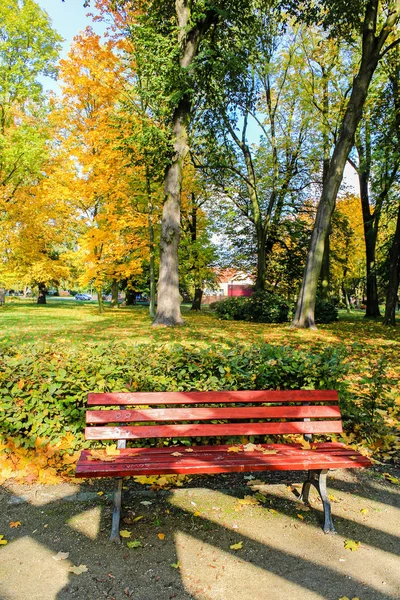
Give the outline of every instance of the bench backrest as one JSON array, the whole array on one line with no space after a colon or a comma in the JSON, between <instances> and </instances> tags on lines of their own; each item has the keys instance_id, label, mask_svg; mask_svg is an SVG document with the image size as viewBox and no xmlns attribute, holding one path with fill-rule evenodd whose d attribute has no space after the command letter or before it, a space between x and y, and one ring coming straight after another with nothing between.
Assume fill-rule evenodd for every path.
<instances>
[{"instance_id":1,"label":"bench backrest","mask_svg":"<svg viewBox=\"0 0 400 600\"><path fill-rule=\"evenodd\" d=\"M86 418L85 438L89 440L131 440L143 438L222 437L227 436L285 434L313 434L338 433L342 431L342 423L337 391L331 390L294 390L290 391L151 392L123 393L91 393L88 397L88 405L108 407L101 410L87 410ZM109 407L123 407L110 410Z\"/></svg>"}]
</instances>

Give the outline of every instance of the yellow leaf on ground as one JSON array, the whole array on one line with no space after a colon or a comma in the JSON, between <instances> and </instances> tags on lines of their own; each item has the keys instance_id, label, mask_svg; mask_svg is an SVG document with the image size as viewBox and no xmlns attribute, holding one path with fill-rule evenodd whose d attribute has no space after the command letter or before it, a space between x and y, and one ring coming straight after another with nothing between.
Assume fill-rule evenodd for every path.
<instances>
[{"instance_id":1,"label":"yellow leaf on ground","mask_svg":"<svg viewBox=\"0 0 400 600\"><path fill-rule=\"evenodd\" d=\"M63 552L59 551L57 555L52 556L53 559L57 561L66 560L69 556L69 552Z\"/></svg>"},{"instance_id":2,"label":"yellow leaf on ground","mask_svg":"<svg viewBox=\"0 0 400 600\"><path fill-rule=\"evenodd\" d=\"M139 516L133 519L133 522L136 522L142 519L143 518L145 517L141 516L143 515Z\"/></svg>"},{"instance_id":3,"label":"yellow leaf on ground","mask_svg":"<svg viewBox=\"0 0 400 600\"><path fill-rule=\"evenodd\" d=\"M278 511L274 510L276 509L271 508L267 510L272 514L277 515L279 514Z\"/></svg>"},{"instance_id":4,"label":"yellow leaf on ground","mask_svg":"<svg viewBox=\"0 0 400 600\"><path fill-rule=\"evenodd\" d=\"M193 516L197 517L201 516L201 513L199 511L195 511L193 514Z\"/></svg>"},{"instance_id":5,"label":"yellow leaf on ground","mask_svg":"<svg viewBox=\"0 0 400 600\"><path fill-rule=\"evenodd\" d=\"M0 535L0 545L5 545L9 543L7 542L9 541L5 540L3 535Z\"/></svg>"},{"instance_id":6,"label":"yellow leaf on ground","mask_svg":"<svg viewBox=\"0 0 400 600\"><path fill-rule=\"evenodd\" d=\"M300 520L304 520L305 516L304 518L304 515L300 514L297 514L297 516Z\"/></svg>"},{"instance_id":7,"label":"yellow leaf on ground","mask_svg":"<svg viewBox=\"0 0 400 600\"><path fill-rule=\"evenodd\" d=\"M390 482L396 485L400 485L400 480L397 478L386 472L384 474L383 472L383 477Z\"/></svg>"},{"instance_id":8,"label":"yellow leaf on ground","mask_svg":"<svg viewBox=\"0 0 400 600\"><path fill-rule=\"evenodd\" d=\"M77 566L73 566L68 569L68 571L73 573L77 575L79 575L83 573L88 571L88 569L86 565L80 564L82 565Z\"/></svg>"},{"instance_id":9,"label":"yellow leaf on ground","mask_svg":"<svg viewBox=\"0 0 400 600\"><path fill-rule=\"evenodd\" d=\"M132 540L127 542L127 547L132 548L138 548L142 546L140 540Z\"/></svg>"},{"instance_id":10,"label":"yellow leaf on ground","mask_svg":"<svg viewBox=\"0 0 400 600\"><path fill-rule=\"evenodd\" d=\"M242 549L243 545L243 542L241 541L237 543L230 546L230 550L231 549L236 551Z\"/></svg>"},{"instance_id":11,"label":"yellow leaf on ground","mask_svg":"<svg viewBox=\"0 0 400 600\"><path fill-rule=\"evenodd\" d=\"M129 538L131 536L131 532L130 532L126 530L121 530L120 532L120 536L124 538Z\"/></svg>"},{"instance_id":12,"label":"yellow leaf on ground","mask_svg":"<svg viewBox=\"0 0 400 600\"><path fill-rule=\"evenodd\" d=\"M242 452L242 448L239 446L230 446L232 447L228 447L227 452L233 452L235 453Z\"/></svg>"},{"instance_id":13,"label":"yellow leaf on ground","mask_svg":"<svg viewBox=\"0 0 400 600\"><path fill-rule=\"evenodd\" d=\"M160 540L164 540L165 538L165 534L163 533L158 533L157 535Z\"/></svg>"},{"instance_id":14,"label":"yellow leaf on ground","mask_svg":"<svg viewBox=\"0 0 400 600\"><path fill-rule=\"evenodd\" d=\"M360 510L360 513L364 515L367 515L369 512L368 508L364 508Z\"/></svg>"},{"instance_id":15,"label":"yellow leaf on ground","mask_svg":"<svg viewBox=\"0 0 400 600\"><path fill-rule=\"evenodd\" d=\"M21 522L19 521L15 521L17 522L10 522L10 528L17 528L21 526Z\"/></svg>"},{"instance_id":16,"label":"yellow leaf on ground","mask_svg":"<svg viewBox=\"0 0 400 600\"><path fill-rule=\"evenodd\" d=\"M356 551L358 550L360 546L360 542L359 542L349 539L350 540L345 540L344 544L344 548L349 550L352 551Z\"/></svg>"},{"instance_id":17,"label":"yellow leaf on ground","mask_svg":"<svg viewBox=\"0 0 400 600\"><path fill-rule=\"evenodd\" d=\"M246 496L242 499L238 499L238 503L241 505L257 505L258 503L257 499L255 497L251 496Z\"/></svg>"},{"instance_id":18,"label":"yellow leaf on ground","mask_svg":"<svg viewBox=\"0 0 400 600\"><path fill-rule=\"evenodd\" d=\"M175 568L176 569L180 568L180 562L179 560L175 563L171 563L171 567Z\"/></svg>"}]
</instances>

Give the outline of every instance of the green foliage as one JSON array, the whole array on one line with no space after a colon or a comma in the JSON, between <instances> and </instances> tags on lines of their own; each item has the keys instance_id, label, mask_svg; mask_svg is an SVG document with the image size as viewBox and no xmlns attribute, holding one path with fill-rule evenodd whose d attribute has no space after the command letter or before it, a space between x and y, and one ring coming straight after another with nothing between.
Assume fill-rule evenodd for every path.
<instances>
[{"instance_id":1,"label":"green foliage","mask_svg":"<svg viewBox=\"0 0 400 600\"><path fill-rule=\"evenodd\" d=\"M317 297L315 307L315 322L318 324L327 324L338 320L338 310L336 306L331 302Z\"/></svg>"},{"instance_id":2,"label":"green foliage","mask_svg":"<svg viewBox=\"0 0 400 600\"><path fill-rule=\"evenodd\" d=\"M284 299L277 295L265 292L255 292L250 298L240 297L231 297L214 304L216 312L220 318L228 320L243 320L268 323L282 323L288 321L290 306Z\"/></svg>"},{"instance_id":3,"label":"green foliage","mask_svg":"<svg viewBox=\"0 0 400 600\"><path fill-rule=\"evenodd\" d=\"M36 344L26 349L23 355L11 349L0 364L0 393L3 405L2 422L2 436L12 438L17 447L33 448L37 438L45 439L55 444L68 434L74 435L76 449L88 444L83 441L84 417L87 392L224 390L247 389L339 389L345 399L344 377L347 369L343 361L343 352L329 349L317 354L284 347L276 347L266 344L249 347L222 348L215 346L203 350L193 346L142 344L131 348L122 344L99 347L86 345L78 350L70 349L56 351L49 345Z\"/></svg>"}]
</instances>

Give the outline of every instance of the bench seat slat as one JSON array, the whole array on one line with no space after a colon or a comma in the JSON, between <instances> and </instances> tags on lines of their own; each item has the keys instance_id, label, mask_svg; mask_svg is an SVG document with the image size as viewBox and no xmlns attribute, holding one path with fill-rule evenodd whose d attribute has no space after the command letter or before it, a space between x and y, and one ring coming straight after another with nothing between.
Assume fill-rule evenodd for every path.
<instances>
[{"instance_id":1,"label":"bench seat slat","mask_svg":"<svg viewBox=\"0 0 400 600\"><path fill-rule=\"evenodd\" d=\"M148 392L104 393L88 393L88 406L115 405L141 405L198 404L241 403L251 402L256 403L281 402L327 402L338 401L338 392L334 390L260 390L239 390L241 391L199 392Z\"/></svg>"},{"instance_id":2,"label":"bench seat slat","mask_svg":"<svg viewBox=\"0 0 400 600\"><path fill-rule=\"evenodd\" d=\"M90 427L85 427L85 439L90 440L107 440L151 438L182 437L217 437L243 435L247 436L251 435L309 433L342 433L342 421L288 421L286 422L250 423L208 424L169 424L148 426Z\"/></svg>"},{"instance_id":3,"label":"bench seat slat","mask_svg":"<svg viewBox=\"0 0 400 600\"><path fill-rule=\"evenodd\" d=\"M316 450L304 450L296 444L277 445L269 444L263 446L269 449L278 449L278 454L264 454L258 451L234 453L227 452L229 446L199 447L193 447L193 453L186 453L183 447L163 449L151 448L131 449L121 451L121 455L111 462L93 461L89 459L90 451L83 451L77 467L76 477L115 477L133 475L216 473L273 470L298 470L367 467L372 465L368 459L352 449L347 448L340 444L317 444ZM172 456L172 452L181 451L181 456Z\"/></svg>"},{"instance_id":4,"label":"bench seat slat","mask_svg":"<svg viewBox=\"0 0 400 600\"><path fill-rule=\"evenodd\" d=\"M304 406L241 407L233 408L177 408L158 409L106 410L92 410L86 412L86 423L91 424L101 424L119 422L145 422L151 421L155 422L174 421L205 420L244 419L300 418L322 417L341 418L340 408L336 405L324 406L318 405Z\"/></svg>"}]
</instances>

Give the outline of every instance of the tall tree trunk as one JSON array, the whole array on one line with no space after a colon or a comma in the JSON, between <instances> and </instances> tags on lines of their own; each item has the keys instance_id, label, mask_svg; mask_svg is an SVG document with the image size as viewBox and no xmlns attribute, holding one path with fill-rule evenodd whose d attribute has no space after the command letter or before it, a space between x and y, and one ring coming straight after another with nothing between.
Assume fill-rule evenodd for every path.
<instances>
[{"instance_id":1,"label":"tall tree trunk","mask_svg":"<svg viewBox=\"0 0 400 600\"><path fill-rule=\"evenodd\" d=\"M203 293L203 289L195 287L195 291L194 298L192 303L191 310L201 310L201 304Z\"/></svg>"},{"instance_id":2,"label":"tall tree trunk","mask_svg":"<svg viewBox=\"0 0 400 600\"><path fill-rule=\"evenodd\" d=\"M398 301L398 295L400 279L400 205L399 205L396 228L390 252L390 265L389 278L386 299L384 322L387 325L396 326L396 305Z\"/></svg>"},{"instance_id":3,"label":"tall tree trunk","mask_svg":"<svg viewBox=\"0 0 400 600\"><path fill-rule=\"evenodd\" d=\"M322 130L323 150L323 163L322 182L324 183L328 175L330 159L329 121L329 90L328 86L329 82L329 74L332 69L326 69L323 65L321 66L322 72L323 98L323 126ZM320 279L321 283L321 298L324 300L328 300L329 295L330 277L330 241L331 227L325 242L323 258L322 262Z\"/></svg>"},{"instance_id":4,"label":"tall tree trunk","mask_svg":"<svg viewBox=\"0 0 400 600\"><path fill-rule=\"evenodd\" d=\"M187 130L190 119L191 109L190 93L185 93L181 98L174 112L172 122L173 146L174 153L165 173L164 186L165 198L163 208L160 244L160 268L158 284L158 300L156 316L153 324L171 326L183 324L180 308L181 299L179 291L178 258L178 251L180 235L180 198L184 160L189 150L187 140ZM175 4L179 33L178 39L181 49L181 53L179 62L182 74L189 73L192 69L194 60L197 56L200 42L204 34L218 17L216 13L212 10L190 28L192 16L191 11L191 3L187 0L176 0Z\"/></svg>"},{"instance_id":5,"label":"tall tree trunk","mask_svg":"<svg viewBox=\"0 0 400 600\"><path fill-rule=\"evenodd\" d=\"M327 237L339 187L342 181L344 168L349 154L354 142L355 133L362 116L363 108L367 95L372 76L377 66L382 48L390 32L398 20L400 13L400 0L393 4L393 9L380 30L379 36L375 36L379 4L379 0L369 0L366 6L363 26L362 57L358 73L354 81L351 95L345 112L329 166L318 207L302 283L292 327L305 328L315 328L315 321L314 317L317 286L322 264L325 242Z\"/></svg>"},{"instance_id":6,"label":"tall tree trunk","mask_svg":"<svg viewBox=\"0 0 400 600\"><path fill-rule=\"evenodd\" d=\"M111 306L114 307L118 308L118 283L115 279L112 281L111 292L112 297L111 302Z\"/></svg>"},{"instance_id":7,"label":"tall tree trunk","mask_svg":"<svg viewBox=\"0 0 400 600\"><path fill-rule=\"evenodd\" d=\"M46 304L46 298L47 288L45 284L43 283L39 283L38 286L38 293L37 304Z\"/></svg>"},{"instance_id":8,"label":"tall tree trunk","mask_svg":"<svg viewBox=\"0 0 400 600\"><path fill-rule=\"evenodd\" d=\"M104 312L104 307L102 295L102 288L100 287L96 287L98 288L95 288L97 294L98 300L98 308L99 314L103 314L105 311Z\"/></svg>"}]
</instances>

